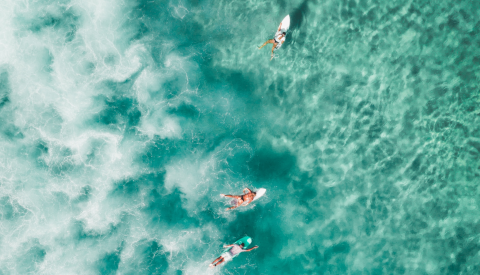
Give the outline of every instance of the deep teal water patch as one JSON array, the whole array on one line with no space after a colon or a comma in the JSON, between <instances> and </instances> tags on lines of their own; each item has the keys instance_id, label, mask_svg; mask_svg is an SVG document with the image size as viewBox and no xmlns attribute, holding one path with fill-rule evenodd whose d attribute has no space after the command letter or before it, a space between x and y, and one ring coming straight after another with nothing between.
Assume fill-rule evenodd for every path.
<instances>
[{"instance_id":1,"label":"deep teal water patch","mask_svg":"<svg viewBox=\"0 0 480 275\"><path fill-rule=\"evenodd\" d=\"M182 207L182 202L181 193L177 190L167 195L163 195L159 194L156 190L152 190L146 199L147 199L147 203L144 210L148 215L151 219L154 224L165 223L175 228L184 229L198 225L198 219L189 216L188 212Z\"/></svg>"},{"instance_id":2,"label":"deep teal water patch","mask_svg":"<svg viewBox=\"0 0 480 275\"><path fill-rule=\"evenodd\" d=\"M147 203L146 204L143 210L148 211L155 212L155 207L156 199L151 199L152 196L158 199L161 194L167 193L164 186L164 181L165 171L158 171L160 172L144 174L137 178L132 178L124 179L114 183L114 189L110 191L109 196L116 199L120 199L126 203L129 201L136 201L141 200ZM172 201L176 201L176 203L181 204L180 200L176 200L180 194L178 191L167 195L167 200L173 197ZM169 204L170 208L176 204ZM86 190L90 193L90 188ZM152 201L153 205L149 203Z\"/></svg>"},{"instance_id":3,"label":"deep teal water patch","mask_svg":"<svg viewBox=\"0 0 480 275\"><path fill-rule=\"evenodd\" d=\"M121 249L106 254L97 262L98 274L116 274L120 261L120 257Z\"/></svg>"},{"instance_id":4,"label":"deep teal water patch","mask_svg":"<svg viewBox=\"0 0 480 275\"><path fill-rule=\"evenodd\" d=\"M36 270L37 266L43 262L47 253L44 247L40 244L38 240L33 240L28 243L23 244L24 253L18 258L18 263L22 265L19 267L19 271L25 274L33 272Z\"/></svg>"},{"instance_id":5,"label":"deep teal water patch","mask_svg":"<svg viewBox=\"0 0 480 275\"><path fill-rule=\"evenodd\" d=\"M175 141L165 140L158 138L156 140L151 142L147 145L147 150L138 158L146 165L157 168L162 167L167 163L169 159L179 151L178 147Z\"/></svg>"},{"instance_id":6,"label":"deep teal water patch","mask_svg":"<svg viewBox=\"0 0 480 275\"><path fill-rule=\"evenodd\" d=\"M193 105L188 105L184 103L177 107L171 108L167 111L169 112L167 113L174 114L179 117L182 117L186 119L198 119L200 113L199 112Z\"/></svg>"},{"instance_id":7,"label":"deep teal water patch","mask_svg":"<svg viewBox=\"0 0 480 275\"><path fill-rule=\"evenodd\" d=\"M253 157L248 163L250 168L250 172L256 177L258 181L266 181L274 179L278 179L287 178L290 170L294 168L296 163L296 158L288 152L277 152L271 148L260 148Z\"/></svg>"},{"instance_id":8,"label":"deep teal water patch","mask_svg":"<svg viewBox=\"0 0 480 275\"><path fill-rule=\"evenodd\" d=\"M10 82L9 84L8 76L9 76L8 72L1 72L0 75L0 108L1 108L9 102L9 101L8 97L11 91Z\"/></svg>"},{"instance_id":9,"label":"deep teal water patch","mask_svg":"<svg viewBox=\"0 0 480 275\"><path fill-rule=\"evenodd\" d=\"M82 221L76 220L70 220L68 226L68 232L72 239L72 244L78 249L79 249L85 246L96 246L105 241L110 241L117 246L111 249L116 251L103 252L109 249L102 246L103 255L98 258L100 266L108 265L111 261L115 262L115 256L120 254L123 246L122 241L117 237L128 232L128 215L124 214L119 220L114 223L109 223L106 227L101 230L96 230L92 229ZM102 259L107 258L106 262Z\"/></svg>"},{"instance_id":10,"label":"deep teal water patch","mask_svg":"<svg viewBox=\"0 0 480 275\"><path fill-rule=\"evenodd\" d=\"M19 139L23 138L23 135L19 128L14 125L11 121L12 115L12 111L11 107L9 108L10 99L9 98L12 91L11 88L11 82L10 84L8 69L2 68L0 66L0 132L2 135L4 137L11 140Z\"/></svg>"},{"instance_id":11,"label":"deep teal water patch","mask_svg":"<svg viewBox=\"0 0 480 275\"><path fill-rule=\"evenodd\" d=\"M75 203L79 203L86 202L91 198L92 191L92 188L88 185L86 186L85 186L81 189L80 194L79 196L73 199L74 204Z\"/></svg>"},{"instance_id":12,"label":"deep teal water patch","mask_svg":"<svg viewBox=\"0 0 480 275\"><path fill-rule=\"evenodd\" d=\"M105 109L95 116L94 121L100 124L109 125L124 125L129 129L138 125L141 114L136 106L137 102L133 99L121 97L114 97L110 99L104 98Z\"/></svg>"},{"instance_id":13,"label":"deep teal water patch","mask_svg":"<svg viewBox=\"0 0 480 275\"><path fill-rule=\"evenodd\" d=\"M5 197L0 198L0 216L2 220L13 220L18 219L25 215L28 211L20 205L17 201L7 196L3 196Z\"/></svg>"},{"instance_id":14,"label":"deep teal water patch","mask_svg":"<svg viewBox=\"0 0 480 275\"><path fill-rule=\"evenodd\" d=\"M54 13L47 13L35 18L30 18L26 20L26 29L35 33L39 32L46 28L52 28L56 29L63 28L69 29L69 32L73 32L78 24L78 18L80 18L70 11L66 11L65 9L59 9L58 14Z\"/></svg>"},{"instance_id":15,"label":"deep teal water patch","mask_svg":"<svg viewBox=\"0 0 480 275\"><path fill-rule=\"evenodd\" d=\"M49 3L51 1L37 1L39 2L25 5L27 6L20 5L15 11L15 15L14 20L16 28L16 35L20 37L25 37L31 34L41 36L46 32L53 31L58 34L58 42L63 43L68 43L73 41L77 34L78 28L82 23L80 11L70 8L68 1L64 1Z\"/></svg>"},{"instance_id":16,"label":"deep teal water patch","mask_svg":"<svg viewBox=\"0 0 480 275\"><path fill-rule=\"evenodd\" d=\"M169 252L165 251L163 246L154 241L147 241L145 240L139 245L135 249L135 257L136 258L132 259L131 270L128 271L127 274L163 274L167 271L169 266L168 261Z\"/></svg>"}]
</instances>

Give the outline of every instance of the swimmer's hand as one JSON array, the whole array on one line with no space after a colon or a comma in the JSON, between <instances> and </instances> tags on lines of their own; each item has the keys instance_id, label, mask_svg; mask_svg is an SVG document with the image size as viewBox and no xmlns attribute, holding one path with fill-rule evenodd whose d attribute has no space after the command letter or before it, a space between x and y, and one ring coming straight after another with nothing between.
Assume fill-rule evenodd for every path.
<instances>
[{"instance_id":1,"label":"swimmer's hand","mask_svg":"<svg viewBox=\"0 0 480 275\"><path fill-rule=\"evenodd\" d=\"M270 61L273 59L274 55L272 53Z\"/></svg>"},{"instance_id":2,"label":"swimmer's hand","mask_svg":"<svg viewBox=\"0 0 480 275\"><path fill-rule=\"evenodd\" d=\"M257 246L255 246L251 248L246 250L247 252L248 250L248 252L253 250L259 247Z\"/></svg>"}]
</instances>

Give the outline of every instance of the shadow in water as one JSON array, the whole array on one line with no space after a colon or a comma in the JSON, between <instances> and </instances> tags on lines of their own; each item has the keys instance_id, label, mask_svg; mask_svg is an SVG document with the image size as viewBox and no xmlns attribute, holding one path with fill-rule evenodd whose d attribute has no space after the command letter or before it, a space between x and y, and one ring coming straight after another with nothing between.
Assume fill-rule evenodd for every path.
<instances>
[{"instance_id":1,"label":"shadow in water","mask_svg":"<svg viewBox=\"0 0 480 275\"><path fill-rule=\"evenodd\" d=\"M306 23L305 19L308 15L309 11L308 2L310 2L309 0L305 0L294 11L290 13L291 22L290 25L289 33L293 31L297 30L300 32L295 41L297 43L301 44L300 45L300 46L304 44L307 36L307 33L305 27L304 27ZM287 45L293 42L294 42L293 40L289 39L288 38L289 34L288 33L287 35L287 39L286 41Z\"/></svg>"}]
</instances>

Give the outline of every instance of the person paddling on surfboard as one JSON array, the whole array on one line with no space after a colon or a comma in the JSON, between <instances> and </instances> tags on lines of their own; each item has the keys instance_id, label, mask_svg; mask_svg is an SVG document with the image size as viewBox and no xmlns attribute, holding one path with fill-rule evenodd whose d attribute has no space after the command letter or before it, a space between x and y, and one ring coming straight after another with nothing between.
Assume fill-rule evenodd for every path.
<instances>
[{"instance_id":1,"label":"person paddling on surfboard","mask_svg":"<svg viewBox=\"0 0 480 275\"><path fill-rule=\"evenodd\" d=\"M279 27L274 37L274 39L270 39L265 42L259 49L263 48L266 45L270 43L272 43L273 44L272 49L271 59L269 60L272 60L274 56L274 50L279 49L285 41L286 34L286 30L282 30L282 26L283 22L281 22Z\"/></svg>"},{"instance_id":2,"label":"person paddling on surfboard","mask_svg":"<svg viewBox=\"0 0 480 275\"><path fill-rule=\"evenodd\" d=\"M224 248L232 247L227 251L223 252L221 256L216 259L210 264L210 268L213 268L225 262L229 261L242 252L249 252L259 247L255 246L249 249L244 249L245 244L241 243L240 245L237 244L233 244L224 246Z\"/></svg>"},{"instance_id":3,"label":"person paddling on surfboard","mask_svg":"<svg viewBox=\"0 0 480 275\"><path fill-rule=\"evenodd\" d=\"M221 196L232 198L236 199L236 203L235 205L231 207L226 209L227 211L238 207L239 205L240 207L243 203L245 206L252 202L254 199L256 195L256 192L251 191L249 188L245 188L243 191L244 195L236 196L238 195L227 195L221 194ZM245 192L248 191L248 193Z\"/></svg>"}]
</instances>

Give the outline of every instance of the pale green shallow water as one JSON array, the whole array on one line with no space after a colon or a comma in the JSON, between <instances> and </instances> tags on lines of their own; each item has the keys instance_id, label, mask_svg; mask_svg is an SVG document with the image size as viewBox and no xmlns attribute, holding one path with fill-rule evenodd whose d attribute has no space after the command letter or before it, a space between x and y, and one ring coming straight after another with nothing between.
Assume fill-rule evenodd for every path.
<instances>
[{"instance_id":1,"label":"pale green shallow water","mask_svg":"<svg viewBox=\"0 0 480 275\"><path fill-rule=\"evenodd\" d=\"M5 0L0 3L0 274L477 274L480 269L480 179L480 98L479 91L480 39L480 2L476 1L142 1L124 0L22 1ZM212 271L207 265L218 256L223 244L231 243L248 234L260 248ZM233 212L224 212L227 202L219 193L240 193L244 187L268 188L265 198ZM273 61L269 61L270 47L255 49L271 36L286 13L293 18L287 41Z\"/></svg>"}]
</instances>

